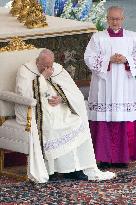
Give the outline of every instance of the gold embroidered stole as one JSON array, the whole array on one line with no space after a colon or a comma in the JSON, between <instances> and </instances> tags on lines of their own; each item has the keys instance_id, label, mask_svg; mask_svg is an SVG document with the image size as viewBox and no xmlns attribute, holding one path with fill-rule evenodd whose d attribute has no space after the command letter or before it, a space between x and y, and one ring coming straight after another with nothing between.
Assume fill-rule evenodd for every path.
<instances>
[{"instance_id":1,"label":"gold embroidered stole","mask_svg":"<svg viewBox=\"0 0 136 205\"><path fill-rule=\"evenodd\" d=\"M36 76L36 77L33 81L33 91L34 97L37 101L35 112L36 117L36 121L37 125L38 133L41 145L42 151L43 155L44 154L43 143L43 133L42 129L43 117L42 107L41 100L40 90L40 86L39 77L41 76Z\"/></svg>"},{"instance_id":2,"label":"gold embroidered stole","mask_svg":"<svg viewBox=\"0 0 136 205\"><path fill-rule=\"evenodd\" d=\"M54 83L53 83L51 78L47 79L47 80L57 93L60 97L61 96L63 103L67 105L73 114L77 114L70 104L62 89L58 84Z\"/></svg>"}]
</instances>

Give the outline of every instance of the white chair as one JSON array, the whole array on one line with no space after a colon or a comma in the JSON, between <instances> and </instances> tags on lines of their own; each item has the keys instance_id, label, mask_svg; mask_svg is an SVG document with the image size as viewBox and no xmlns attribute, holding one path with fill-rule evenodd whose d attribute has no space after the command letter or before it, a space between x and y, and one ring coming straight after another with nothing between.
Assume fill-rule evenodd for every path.
<instances>
[{"instance_id":1,"label":"white chair","mask_svg":"<svg viewBox=\"0 0 136 205\"><path fill-rule=\"evenodd\" d=\"M8 51L0 52L0 174L5 174L12 175L14 176L15 174L10 172L7 173L4 169L4 150L8 150L21 153L28 155L29 151L29 141L29 137L31 126L31 107L36 105L34 99L29 98L25 98L14 93L15 88L16 76L17 69L24 63L33 59L37 57L41 49L37 49L35 48L30 50L27 49L19 51ZM18 103L23 105L28 106L27 124L24 126L17 123L15 119L14 107L15 103ZM26 175L25 177L22 178L26 178Z\"/></svg>"},{"instance_id":2,"label":"white chair","mask_svg":"<svg viewBox=\"0 0 136 205\"><path fill-rule=\"evenodd\" d=\"M27 49L19 51L20 50L12 51L8 51L0 52L0 174L3 174L15 176L19 178L20 179L26 179L27 176L18 177L15 173L13 173L5 171L4 166L4 152L7 150L15 152L23 153L27 155L29 155L29 140L31 128L31 111L33 105L34 107L36 103L33 98L28 98L20 96L15 93L14 94L16 80L16 76L17 70L20 66L28 61L29 61L36 58L42 49L37 49L36 48L29 50ZM27 122L26 126L17 123L15 118L14 105L17 104L17 103L28 107ZM77 83L84 95L85 91L81 89L85 87L81 83ZM85 97L86 98L87 98L88 92L88 90Z\"/></svg>"}]
</instances>

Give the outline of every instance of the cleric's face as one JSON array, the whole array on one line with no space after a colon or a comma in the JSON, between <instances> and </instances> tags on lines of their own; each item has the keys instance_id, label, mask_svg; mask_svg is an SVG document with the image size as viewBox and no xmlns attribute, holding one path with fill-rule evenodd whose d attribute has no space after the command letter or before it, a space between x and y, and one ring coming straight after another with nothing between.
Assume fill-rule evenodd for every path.
<instances>
[{"instance_id":1,"label":"cleric's face","mask_svg":"<svg viewBox=\"0 0 136 205\"><path fill-rule=\"evenodd\" d=\"M49 56L46 56L46 57L38 59L37 62L37 66L40 73L41 73L45 70L49 70L48 71L50 70L52 73L53 71L53 66L54 58Z\"/></svg>"},{"instance_id":2,"label":"cleric's face","mask_svg":"<svg viewBox=\"0 0 136 205\"><path fill-rule=\"evenodd\" d=\"M112 9L114 10L110 10L107 16L107 22L110 28L116 31L117 30L119 30L122 26L124 19L123 12L121 10L117 9Z\"/></svg>"}]
</instances>

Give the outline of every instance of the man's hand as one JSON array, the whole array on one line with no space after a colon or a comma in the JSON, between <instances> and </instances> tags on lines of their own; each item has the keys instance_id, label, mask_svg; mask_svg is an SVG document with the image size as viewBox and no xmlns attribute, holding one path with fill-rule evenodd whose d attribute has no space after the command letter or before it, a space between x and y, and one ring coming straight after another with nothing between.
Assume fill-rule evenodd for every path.
<instances>
[{"instance_id":1,"label":"man's hand","mask_svg":"<svg viewBox=\"0 0 136 205\"><path fill-rule=\"evenodd\" d=\"M48 78L52 75L53 72L53 69L50 67L51 68L47 68L43 70L42 74L46 80Z\"/></svg>"},{"instance_id":2,"label":"man's hand","mask_svg":"<svg viewBox=\"0 0 136 205\"><path fill-rule=\"evenodd\" d=\"M115 53L115 55L111 56L110 61L111 63L122 64L126 63L127 61L126 57L120 54Z\"/></svg>"},{"instance_id":3,"label":"man's hand","mask_svg":"<svg viewBox=\"0 0 136 205\"><path fill-rule=\"evenodd\" d=\"M48 100L48 102L51 106L55 106L61 103L62 103L62 98L59 96L52 96L52 98Z\"/></svg>"},{"instance_id":4,"label":"man's hand","mask_svg":"<svg viewBox=\"0 0 136 205\"><path fill-rule=\"evenodd\" d=\"M118 56L115 55L111 56L110 61L112 63L116 63L117 61L117 57Z\"/></svg>"},{"instance_id":5,"label":"man's hand","mask_svg":"<svg viewBox=\"0 0 136 205\"><path fill-rule=\"evenodd\" d=\"M123 64L127 62L127 61L126 57L120 54L118 54L118 59L119 63L122 63Z\"/></svg>"}]
</instances>

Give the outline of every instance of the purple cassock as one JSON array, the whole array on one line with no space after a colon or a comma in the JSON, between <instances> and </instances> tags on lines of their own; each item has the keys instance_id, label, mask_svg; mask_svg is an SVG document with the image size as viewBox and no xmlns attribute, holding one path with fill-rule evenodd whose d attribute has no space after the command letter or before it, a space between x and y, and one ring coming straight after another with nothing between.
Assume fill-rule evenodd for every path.
<instances>
[{"instance_id":1,"label":"purple cassock","mask_svg":"<svg viewBox=\"0 0 136 205\"><path fill-rule=\"evenodd\" d=\"M116 122L96 121L89 121L90 128L95 154L96 159L97 161L113 163L127 163L131 160L136 160L136 121L132 122ZM123 37L123 29L121 28L118 33L114 33L114 31L110 28L107 29L107 30L111 38L112 37ZM129 71L129 66L127 62L125 65L125 69ZM109 71L110 69L110 63L108 69Z\"/></svg>"}]
</instances>

